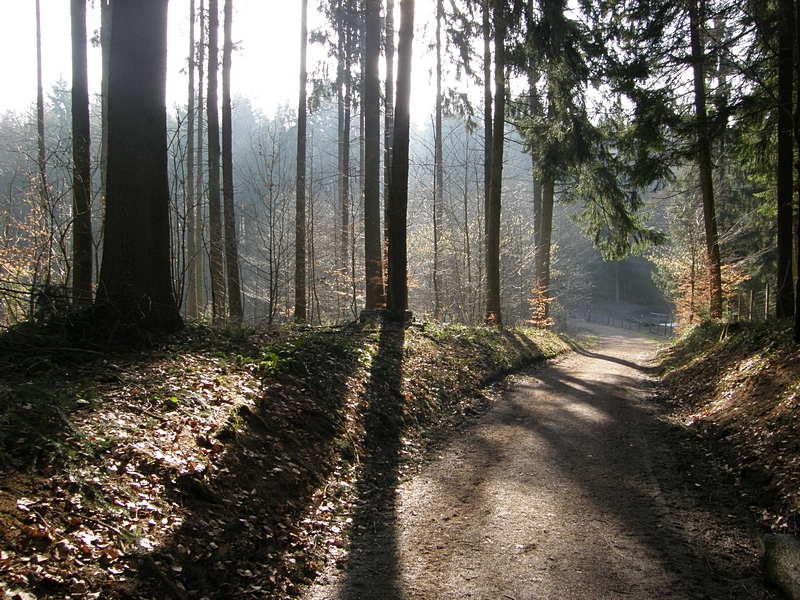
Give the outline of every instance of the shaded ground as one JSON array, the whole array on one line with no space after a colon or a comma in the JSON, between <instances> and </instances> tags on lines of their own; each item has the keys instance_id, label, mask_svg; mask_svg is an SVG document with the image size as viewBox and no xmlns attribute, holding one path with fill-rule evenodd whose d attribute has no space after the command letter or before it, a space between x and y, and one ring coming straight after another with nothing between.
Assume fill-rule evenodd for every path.
<instances>
[{"instance_id":1,"label":"shaded ground","mask_svg":"<svg viewBox=\"0 0 800 600\"><path fill-rule=\"evenodd\" d=\"M759 570L758 526L744 505L739 492L679 424L671 423L653 395L653 343L620 330L591 326L603 342L593 350L577 353L552 365L518 376L513 387L491 411L464 429L442 439L436 449L404 471L387 459L380 493L353 511L353 532L348 561L329 567L304 597L308 599L505 598L516 600L546 598L743 598L780 598L779 594L764 587Z\"/></svg>"},{"instance_id":2,"label":"shaded ground","mask_svg":"<svg viewBox=\"0 0 800 600\"><path fill-rule=\"evenodd\" d=\"M666 370L661 382L660 393L677 423L703 444L717 459L728 483L736 487L753 512L757 514L764 528L777 533L800 534L800 387L800 349L793 339L793 324L789 321L771 322L756 324L708 324L698 327L672 347L662 352L661 359Z\"/></svg>"},{"instance_id":3,"label":"shaded ground","mask_svg":"<svg viewBox=\"0 0 800 600\"><path fill-rule=\"evenodd\" d=\"M87 337L65 335L57 328L22 328L0 335L0 598L280 598L293 595L329 564L343 564L348 534L363 508L381 502L385 479L399 476L401 458L424 444L426 434L482 410L492 399L482 390L509 371L568 349L559 338L542 332L458 327L416 326L406 330L369 324L340 328L225 332L197 326L141 351L98 345Z\"/></svg>"}]
</instances>

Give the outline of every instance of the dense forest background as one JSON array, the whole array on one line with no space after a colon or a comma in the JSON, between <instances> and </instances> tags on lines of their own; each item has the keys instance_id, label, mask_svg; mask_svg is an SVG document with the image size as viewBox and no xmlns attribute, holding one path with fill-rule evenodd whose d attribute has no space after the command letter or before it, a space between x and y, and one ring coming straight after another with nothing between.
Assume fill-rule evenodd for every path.
<instances>
[{"instance_id":1,"label":"dense forest background","mask_svg":"<svg viewBox=\"0 0 800 600\"><path fill-rule=\"evenodd\" d=\"M449 322L557 325L595 310L673 313L683 326L710 317L753 319L794 316L797 234L793 167L797 144L795 9L793 2L604 2L594 3L438 1L434 21L417 25L413 44L428 47L430 81L437 94L427 122L410 123L407 202L407 307L419 318ZM325 26L297 33L298 47L313 43L325 49L325 61L303 66L301 99L268 115L243 96L230 97L230 65L238 53L227 29L234 15L231 1L192 1L191 40L185 51L189 83L186 105L166 112L170 290L184 319L220 322L334 324L357 319L362 309L384 308L392 150L397 139L393 121L398 27L414 2L392 3L324 0L303 8L323 14ZM0 317L4 326L49 318L76 305L101 301L103 251L118 232L106 226L108 127L108 92L81 95L89 112L88 177L79 174L75 97L81 85L79 48L91 43L110 49L115 30L110 15L88 42L84 1L72 0L73 80L57 82L26 110L0 114L0 225ZM381 60L378 113L371 112L376 93L370 67ZM88 193L87 210L77 202L80 190ZM117 1L96 3L110 14ZM374 166L374 143L379 143L379 169ZM104 64L104 82L113 68Z\"/></svg>"}]
</instances>

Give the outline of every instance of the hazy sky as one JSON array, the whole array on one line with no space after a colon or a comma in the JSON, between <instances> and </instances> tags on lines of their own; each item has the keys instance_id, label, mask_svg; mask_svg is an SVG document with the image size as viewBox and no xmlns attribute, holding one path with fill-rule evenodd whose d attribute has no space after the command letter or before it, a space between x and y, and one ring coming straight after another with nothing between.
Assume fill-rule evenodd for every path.
<instances>
[{"instance_id":1,"label":"hazy sky","mask_svg":"<svg viewBox=\"0 0 800 600\"><path fill-rule=\"evenodd\" d=\"M241 45L233 60L232 83L233 93L246 95L270 115L277 105L284 102L297 103L298 89L300 0L234 0L233 39ZM36 100L35 0L0 0L0 54L3 58L4 83L0 89L0 112L9 109L23 110ZM45 94L61 76L70 85L71 69L69 2L65 0L42 0L43 75ZM170 110L186 102L188 80L185 73L188 50L188 14L189 0L172 0L169 4L168 90L167 105ZM429 77L430 54L422 30L432 22L431 0L416 0L415 75L412 93L412 107L416 120L423 120L432 107L434 94ZM89 47L90 87L92 94L100 90L100 48ZM89 38L99 29L99 7L89 0L87 14ZM309 0L309 28L320 25L322 20L314 0ZM325 53L318 45L309 48L309 73ZM399 27L399 13L395 23Z\"/></svg>"}]
</instances>

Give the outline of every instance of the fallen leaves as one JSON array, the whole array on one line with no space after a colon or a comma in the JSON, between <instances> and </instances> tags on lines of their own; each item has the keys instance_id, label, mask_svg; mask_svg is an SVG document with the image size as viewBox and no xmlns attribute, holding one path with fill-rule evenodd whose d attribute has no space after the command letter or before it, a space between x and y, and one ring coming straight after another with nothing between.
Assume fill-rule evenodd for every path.
<instances>
[{"instance_id":1,"label":"fallen leaves","mask_svg":"<svg viewBox=\"0 0 800 600\"><path fill-rule=\"evenodd\" d=\"M376 419L400 433L396 453L405 456L421 446L420 431L467 413L486 399L464 400L464 392L474 392L484 376L498 376L497 367L482 349L489 337L461 335L437 341L413 330L406 333L404 349L393 348L385 333L369 329L285 330L236 339L202 328L187 330L174 346L147 354L111 357L58 375L9 382L14 394L25 396L14 408L31 423L40 417L48 430L6 438L7 448L25 448L26 467L51 463L55 466L32 477L11 471L0 487L1 528L0 590L34 590L42 597L176 596L181 597L273 597L293 594L329 564L344 565L354 515L371 491L363 479L364 465L381 454L365 442L369 419ZM400 414L379 416L371 407L381 407L387 398L401 399ZM34 457L33 444L53 449L46 462ZM396 375L402 361L403 377Z\"/></svg>"}]
</instances>

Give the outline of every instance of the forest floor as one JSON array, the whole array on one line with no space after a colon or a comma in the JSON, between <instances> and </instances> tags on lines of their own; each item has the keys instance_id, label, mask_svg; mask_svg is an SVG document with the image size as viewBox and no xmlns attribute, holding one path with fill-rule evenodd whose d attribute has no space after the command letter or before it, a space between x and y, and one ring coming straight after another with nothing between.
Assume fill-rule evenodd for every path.
<instances>
[{"instance_id":1,"label":"forest floor","mask_svg":"<svg viewBox=\"0 0 800 600\"><path fill-rule=\"evenodd\" d=\"M799 451L796 403L800 372L797 350L782 327L705 327L660 355L667 375L658 383L653 343L613 331L591 336L568 357L527 372L521 368L570 351L567 342L545 332L419 325L407 329L364 325L328 329L228 332L195 326L147 350L99 349L61 341L54 333L10 332L0 339L0 590L5 598L319 598L494 597L504 588L508 598L581 597L653 598L779 598L779 594L762 586L758 569L758 536L766 530L797 532ZM583 395L575 401L551 395L568 387ZM435 503L448 495L458 508L444 511ZM511 566L524 568L524 578L512 580Z\"/></svg>"}]
</instances>

